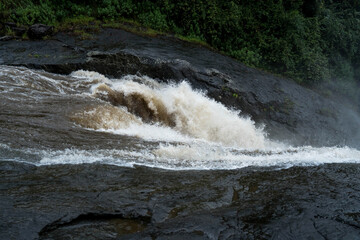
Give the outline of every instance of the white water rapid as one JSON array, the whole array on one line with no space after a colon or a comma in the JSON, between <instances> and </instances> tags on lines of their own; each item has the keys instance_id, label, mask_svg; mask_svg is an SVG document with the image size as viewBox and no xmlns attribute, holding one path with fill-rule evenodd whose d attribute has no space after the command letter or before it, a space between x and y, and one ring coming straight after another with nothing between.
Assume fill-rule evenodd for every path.
<instances>
[{"instance_id":1,"label":"white water rapid","mask_svg":"<svg viewBox=\"0 0 360 240\"><path fill-rule=\"evenodd\" d=\"M93 163L97 162L125 166L141 165L176 170L207 169L234 169L252 166L261 167L275 167L284 168L294 166L315 165L327 163L360 163L360 150L344 147L325 147L317 148L309 146L295 147L269 140L262 127L257 127L251 119L242 116L240 112L232 110L209 98L203 92L195 91L187 82L164 84L145 76L128 75L120 79L109 79L99 73L81 70L73 72L69 77L21 68L2 67L0 90L3 98L12 103L24 101L33 101L34 106L45 101L53 109L61 101L56 98L66 99L68 106L61 117L70 123L73 129L82 129L86 131L85 140L101 137L100 145L93 146L89 143L86 147L76 145L59 148L37 148L30 146L20 146L16 148L3 141L0 145L0 151L7 153L0 159L8 160L17 152L19 156L14 160L31 162L38 165ZM107 144L107 137L111 137L112 145ZM38 129L40 138L44 129ZM27 155L31 155L33 160L29 161ZM62 140L72 142L71 138ZM114 145L114 139L119 140ZM65 135L71 135L68 131ZM78 141L74 138L74 143Z\"/></svg>"}]
</instances>

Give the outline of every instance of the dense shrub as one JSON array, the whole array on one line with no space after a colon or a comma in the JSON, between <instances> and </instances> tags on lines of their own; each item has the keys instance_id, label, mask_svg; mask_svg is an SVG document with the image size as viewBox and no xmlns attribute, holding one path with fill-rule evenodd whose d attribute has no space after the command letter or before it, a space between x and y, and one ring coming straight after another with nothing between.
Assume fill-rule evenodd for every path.
<instances>
[{"instance_id":1,"label":"dense shrub","mask_svg":"<svg viewBox=\"0 0 360 240\"><path fill-rule=\"evenodd\" d=\"M104 20L109 20L114 21L120 17L128 17L132 15L135 8L135 3L132 2L132 0L122 0L124 1L118 0L100 0L96 1L97 10L95 14L99 19Z\"/></svg>"}]
</instances>

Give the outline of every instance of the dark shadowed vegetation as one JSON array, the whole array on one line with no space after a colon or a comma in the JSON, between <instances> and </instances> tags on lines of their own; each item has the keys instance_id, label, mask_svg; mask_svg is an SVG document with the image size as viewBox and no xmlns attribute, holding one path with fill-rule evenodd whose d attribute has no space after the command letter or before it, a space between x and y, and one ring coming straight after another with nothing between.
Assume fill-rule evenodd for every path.
<instances>
[{"instance_id":1,"label":"dark shadowed vegetation","mask_svg":"<svg viewBox=\"0 0 360 240\"><path fill-rule=\"evenodd\" d=\"M270 0L266 1L250 0L225 1L219 0L184 0L180 1L170 0L93 0L89 1L81 0L17 0L0 0L0 18L2 22L14 22L20 25L30 25L36 23L41 23L55 25L58 29L69 24L69 19L91 19L105 23L109 26L124 26L116 24L128 19L145 27L159 31L169 33L199 42L204 42L216 49L241 61L248 65L252 66L295 79L299 83L312 86L317 85L327 86L353 98L357 98L360 79L360 0Z\"/></svg>"}]
</instances>

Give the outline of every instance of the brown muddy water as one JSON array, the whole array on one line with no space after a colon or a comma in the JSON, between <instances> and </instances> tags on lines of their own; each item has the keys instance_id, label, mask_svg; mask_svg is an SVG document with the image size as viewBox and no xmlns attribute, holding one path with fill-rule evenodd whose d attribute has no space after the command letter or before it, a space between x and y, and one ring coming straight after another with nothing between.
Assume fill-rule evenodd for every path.
<instances>
[{"instance_id":1,"label":"brown muddy water","mask_svg":"<svg viewBox=\"0 0 360 240\"><path fill-rule=\"evenodd\" d=\"M332 147L292 146L269 139L261 126L256 126L253 121L209 98L202 92L193 90L187 82L164 84L145 76L128 75L118 79L108 78L96 72L78 70L69 75L60 75L19 67L0 66L0 118L1 204L2 208L0 233L3 239L86 239L256 239L360 239L360 212L359 175L360 151L346 146Z\"/></svg>"}]
</instances>

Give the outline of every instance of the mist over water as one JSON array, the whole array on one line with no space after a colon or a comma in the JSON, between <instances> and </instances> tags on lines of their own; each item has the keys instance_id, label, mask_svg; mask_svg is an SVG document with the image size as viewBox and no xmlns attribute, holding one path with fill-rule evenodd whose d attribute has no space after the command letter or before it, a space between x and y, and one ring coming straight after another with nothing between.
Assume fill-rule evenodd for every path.
<instances>
[{"instance_id":1,"label":"mist over water","mask_svg":"<svg viewBox=\"0 0 360 240\"><path fill-rule=\"evenodd\" d=\"M39 165L60 164L102 163L126 166L142 165L176 170L185 169L234 169L252 166L267 167L283 167L315 165L327 163L360 163L360 150L344 147L329 147L315 148L310 146L294 147L270 140L262 128L256 127L254 122L237 111L232 110L209 98L202 92L193 90L187 82L164 84L145 76L128 75L120 79L109 79L99 73L81 70L66 76L53 74L21 68L0 66L1 130L0 146L1 160L24 161Z\"/></svg>"}]
</instances>

